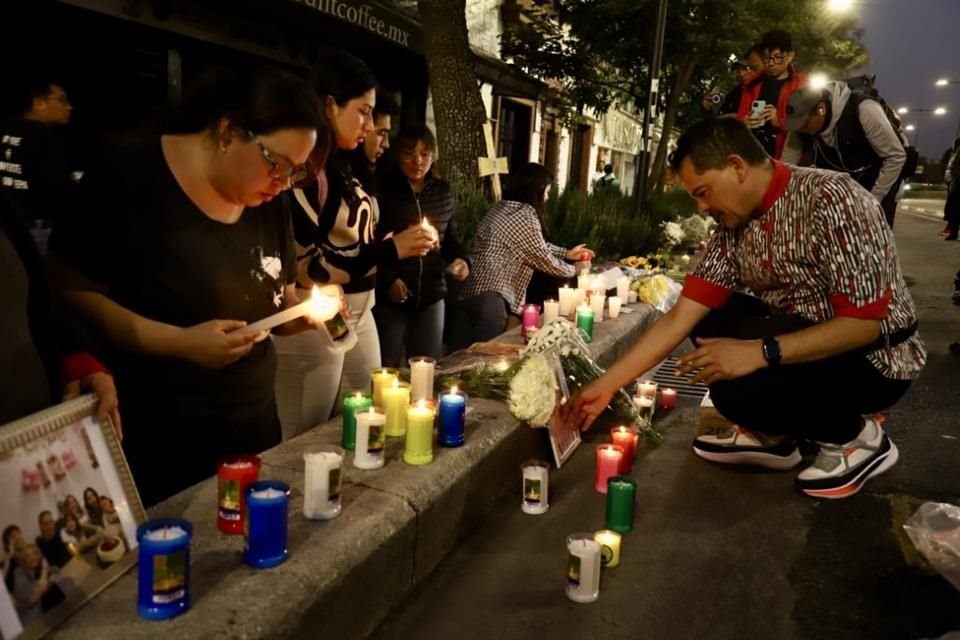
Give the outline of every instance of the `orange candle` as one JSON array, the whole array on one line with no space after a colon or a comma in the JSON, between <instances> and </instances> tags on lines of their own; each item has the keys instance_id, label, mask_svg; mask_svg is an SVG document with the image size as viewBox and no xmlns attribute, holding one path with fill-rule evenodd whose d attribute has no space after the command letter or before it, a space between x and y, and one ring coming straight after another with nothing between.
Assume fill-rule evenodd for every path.
<instances>
[{"instance_id":1,"label":"orange candle","mask_svg":"<svg viewBox=\"0 0 960 640\"><path fill-rule=\"evenodd\" d=\"M613 444L622 448L623 452L620 465L619 474L626 474L632 471L636 453L636 447L638 439L638 434L635 428L628 426L618 426L611 429L611 438Z\"/></svg>"}]
</instances>

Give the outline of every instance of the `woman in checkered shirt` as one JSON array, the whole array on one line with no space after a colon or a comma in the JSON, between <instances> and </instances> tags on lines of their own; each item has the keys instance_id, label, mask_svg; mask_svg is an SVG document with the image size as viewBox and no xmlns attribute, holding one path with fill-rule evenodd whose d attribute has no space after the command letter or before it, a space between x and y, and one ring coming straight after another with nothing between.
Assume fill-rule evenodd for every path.
<instances>
[{"instance_id":1,"label":"woman in checkered shirt","mask_svg":"<svg viewBox=\"0 0 960 640\"><path fill-rule=\"evenodd\" d=\"M545 203L553 177L541 164L529 163L517 168L510 176L503 200L493 204L478 227L474 243L472 269L456 304L451 305L449 344L451 351L464 348L475 342L488 341L506 330L509 313L519 314L525 301L526 291L534 272L538 270L554 277L571 278L577 274L573 263L590 251L581 245L568 249L551 244L544 239Z\"/></svg>"}]
</instances>

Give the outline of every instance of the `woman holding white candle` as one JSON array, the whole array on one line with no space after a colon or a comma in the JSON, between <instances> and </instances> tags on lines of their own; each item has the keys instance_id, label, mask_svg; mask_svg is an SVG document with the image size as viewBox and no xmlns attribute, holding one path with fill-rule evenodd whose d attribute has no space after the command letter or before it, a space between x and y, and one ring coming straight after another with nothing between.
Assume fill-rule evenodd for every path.
<instances>
[{"instance_id":1,"label":"woman holding white candle","mask_svg":"<svg viewBox=\"0 0 960 640\"><path fill-rule=\"evenodd\" d=\"M434 245L427 230L416 226L387 239L377 234L378 201L351 171L350 155L373 130L372 111L376 102L376 79L362 60L345 52L326 53L313 70L313 84L324 105L324 113L331 126L331 153L325 171L317 174L315 181L294 189L293 227L299 256L297 284L306 293L315 284L335 284L344 287L348 327L357 337L357 345L342 353L330 354L322 334L311 332L276 340L278 363L276 393L285 439L328 421L339 405L337 400L341 390L366 387L370 370L382 365L379 338L372 311L376 301L374 290L379 262L392 262L427 251Z\"/></svg>"},{"instance_id":2,"label":"woman holding white candle","mask_svg":"<svg viewBox=\"0 0 960 640\"><path fill-rule=\"evenodd\" d=\"M250 332L231 332L297 302L293 287L295 251L291 239L289 205L281 193L306 172L305 164L317 140L318 103L307 85L294 76L273 70L220 71L204 76L185 98L163 135L130 142L108 154L109 162L86 172L74 216L66 216L51 240L63 271L67 302L104 338L107 364L115 374L128 430L123 444L142 498L148 506L215 473L216 461L231 454L260 452L281 439L273 389L276 361L272 342ZM309 327L300 319L278 330L295 331Z\"/></svg>"},{"instance_id":3,"label":"woman holding white candle","mask_svg":"<svg viewBox=\"0 0 960 640\"><path fill-rule=\"evenodd\" d=\"M433 132L426 125L410 125L401 130L393 144L396 154L396 166L388 168L384 173L380 198L381 219L379 225L382 233L398 233L412 226L426 224L435 235L436 243L426 254L395 261L385 261L378 265L377 295L378 303L374 313L377 321L383 364L399 368L404 350L408 356L426 356L436 359L441 358L447 290L447 276L458 282L465 280L471 271L466 251L457 239L454 221L454 197L449 183L438 176L434 169L438 146Z\"/></svg>"},{"instance_id":4,"label":"woman holding white candle","mask_svg":"<svg viewBox=\"0 0 960 640\"><path fill-rule=\"evenodd\" d=\"M526 291L535 270L557 277L570 278L576 275L575 261L589 251L582 244L569 250L546 242L543 233L546 200L553 178L546 168L536 163L529 163L512 169L503 200L493 204L478 227L473 251L474 257L473 269L462 290L459 301L451 306L450 349L454 350L467 347L474 342L490 340L506 330L509 314L520 314L525 301Z\"/></svg>"}]
</instances>

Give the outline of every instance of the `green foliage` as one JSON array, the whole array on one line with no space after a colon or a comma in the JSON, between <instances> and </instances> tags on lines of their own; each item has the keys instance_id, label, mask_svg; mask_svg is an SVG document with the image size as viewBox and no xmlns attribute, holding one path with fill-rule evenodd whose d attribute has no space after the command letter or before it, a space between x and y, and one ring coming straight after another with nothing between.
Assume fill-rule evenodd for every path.
<instances>
[{"instance_id":1,"label":"green foliage","mask_svg":"<svg viewBox=\"0 0 960 640\"><path fill-rule=\"evenodd\" d=\"M600 259L617 260L625 256L646 254L656 252L663 242L661 224L682 215L688 215L696 210L695 203L684 190L680 189L649 196L646 205L647 215L641 218L636 217L633 197L614 193L588 194L575 189L567 189L561 194L552 191L547 204L547 228L552 243L562 246L570 247L583 243L595 251Z\"/></svg>"},{"instance_id":2,"label":"green foliage","mask_svg":"<svg viewBox=\"0 0 960 640\"><path fill-rule=\"evenodd\" d=\"M467 251L471 250L477 227L489 208L490 203L483 188L473 183L453 182L451 186L454 197L456 232L457 238Z\"/></svg>"}]
</instances>

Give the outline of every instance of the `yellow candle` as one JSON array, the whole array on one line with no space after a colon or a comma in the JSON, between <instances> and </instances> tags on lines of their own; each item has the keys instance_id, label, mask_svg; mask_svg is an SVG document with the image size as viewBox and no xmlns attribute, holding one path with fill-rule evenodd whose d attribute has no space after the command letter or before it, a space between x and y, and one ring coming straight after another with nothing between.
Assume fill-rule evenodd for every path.
<instances>
[{"instance_id":1,"label":"yellow candle","mask_svg":"<svg viewBox=\"0 0 960 640\"><path fill-rule=\"evenodd\" d=\"M604 569L614 568L619 566L621 557L621 544L622 538L621 534L611 530L600 530L595 533L594 540L601 545L601 562Z\"/></svg>"},{"instance_id":2,"label":"yellow candle","mask_svg":"<svg viewBox=\"0 0 960 640\"><path fill-rule=\"evenodd\" d=\"M410 384L398 381L395 377L391 386L382 388L383 405L386 415L386 424L385 431L387 436L404 436L407 426L407 409L410 403Z\"/></svg>"},{"instance_id":3,"label":"yellow candle","mask_svg":"<svg viewBox=\"0 0 960 640\"><path fill-rule=\"evenodd\" d=\"M403 458L406 463L413 465L422 465L429 464L433 459L433 444L435 409L431 403L421 400L416 404L409 407L406 414L407 424L405 447Z\"/></svg>"},{"instance_id":4,"label":"yellow candle","mask_svg":"<svg viewBox=\"0 0 960 640\"><path fill-rule=\"evenodd\" d=\"M382 389L386 386L391 386L394 380L398 380L398 370L391 368L382 367L373 370L371 373L371 379L373 399L373 405L379 407L384 407L382 393Z\"/></svg>"}]
</instances>

